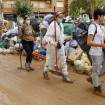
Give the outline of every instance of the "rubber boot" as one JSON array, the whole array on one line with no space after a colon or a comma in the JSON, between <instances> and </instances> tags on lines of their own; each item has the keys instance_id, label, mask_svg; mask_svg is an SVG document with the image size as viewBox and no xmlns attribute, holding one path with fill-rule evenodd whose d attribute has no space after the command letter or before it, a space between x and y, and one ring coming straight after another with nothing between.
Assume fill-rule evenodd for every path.
<instances>
[{"instance_id":1,"label":"rubber boot","mask_svg":"<svg viewBox=\"0 0 105 105\"><path fill-rule=\"evenodd\" d=\"M49 72L45 71L44 70L43 75L46 80L50 80L50 76L49 78L48 73Z\"/></svg>"},{"instance_id":2,"label":"rubber boot","mask_svg":"<svg viewBox=\"0 0 105 105\"><path fill-rule=\"evenodd\" d=\"M32 67L32 63L29 63L30 70L36 70Z\"/></svg>"},{"instance_id":3,"label":"rubber boot","mask_svg":"<svg viewBox=\"0 0 105 105\"><path fill-rule=\"evenodd\" d=\"M28 71L30 71L30 63L25 63L25 69Z\"/></svg>"},{"instance_id":4,"label":"rubber boot","mask_svg":"<svg viewBox=\"0 0 105 105\"><path fill-rule=\"evenodd\" d=\"M75 81L73 80L68 78L67 75L61 75L63 76L63 80L64 82L73 83Z\"/></svg>"}]
</instances>

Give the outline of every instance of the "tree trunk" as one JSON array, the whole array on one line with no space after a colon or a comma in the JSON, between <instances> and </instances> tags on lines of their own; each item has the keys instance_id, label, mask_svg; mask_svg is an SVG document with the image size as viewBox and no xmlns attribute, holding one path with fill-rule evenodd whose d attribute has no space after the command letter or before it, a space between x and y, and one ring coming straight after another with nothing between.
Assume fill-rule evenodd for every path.
<instances>
[{"instance_id":1,"label":"tree trunk","mask_svg":"<svg viewBox=\"0 0 105 105\"><path fill-rule=\"evenodd\" d=\"M68 16L68 0L64 0L64 12L65 16Z\"/></svg>"},{"instance_id":2,"label":"tree trunk","mask_svg":"<svg viewBox=\"0 0 105 105\"><path fill-rule=\"evenodd\" d=\"M93 16L94 12L94 0L90 0L91 4L91 14L93 20L94 18L94 14Z\"/></svg>"}]
</instances>

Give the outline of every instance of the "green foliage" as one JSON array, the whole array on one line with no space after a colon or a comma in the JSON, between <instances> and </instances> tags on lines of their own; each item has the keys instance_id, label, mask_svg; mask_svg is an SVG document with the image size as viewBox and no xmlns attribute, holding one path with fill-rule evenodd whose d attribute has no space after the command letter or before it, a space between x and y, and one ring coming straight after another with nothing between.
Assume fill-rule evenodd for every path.
<instances>
[{"instance_id":1,"label":"green foliage","mask_svg":"<svg viewBox=\"0 0 105 105\"><path fill-rule=\"evenodd\" d=\"M70 13L68 14L73 15L75 14L75 10L76 12L76 16L78 16L81 12L81 10L85 12L84 13L88 14L89 16L91 13L91 0L73 0L70 5ZM104 9L105 11L105 0L94 0L95 9L98 8Z\"/></svg>"},{"instance_id":2,"label":"green foliage","mask_svg":"<svg viewBox=\"0 0 105 105\"><path fill-rule=\"evenodd\" d=\"M17 16L23 17L27 15L29 16L33 15L33 4L29 1L31 0L16 0L16 3L15 3L17 10L16 12Z\"/></svg>"}]
</instances>

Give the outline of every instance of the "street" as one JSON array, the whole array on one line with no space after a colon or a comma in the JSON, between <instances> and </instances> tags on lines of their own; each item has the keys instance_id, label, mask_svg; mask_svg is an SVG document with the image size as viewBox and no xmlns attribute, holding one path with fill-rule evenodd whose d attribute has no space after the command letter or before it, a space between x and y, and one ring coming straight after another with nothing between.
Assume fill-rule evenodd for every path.
<instances>
[{"instance_id":1,"label":"street","mask_svg":"<svg viewBox=\"0 0 105 105\"><path fill-rule=\"evenodd\" d=\"M74 78L76 81L72 84L67 83L63 82L61 77L49 73L49 75L51 78L52 79L48 81L44 79L42 75L43 71L43 66L44 68L45 61L40 62L35 60L33 60L33 68L34 66L36 70L34 71L28 72L24 70L18 70L17 67L19 67L19 56L15 55L5 55L7 56L0 55L0 97L2 93L3 94L8 96L6 97L4 97L3 101L5 101L5 104L1 104L3 103L1 100L0 105L104 105L105 103L105 99L96 95L92 93L93 86L85 80L89 76L77 74L74 70L73 72L73 67L69 67L68 69L69 73L69 77ZM104 80L105 80L105 75L101 77L100 78L100 82L103 86L103 89L105 86L105 81L101 81ZM24 65L25 60L24 56L23 58L22 56L23 63ZM7 99L8 97L8 101Z\"/></svg>"}]
</instances>

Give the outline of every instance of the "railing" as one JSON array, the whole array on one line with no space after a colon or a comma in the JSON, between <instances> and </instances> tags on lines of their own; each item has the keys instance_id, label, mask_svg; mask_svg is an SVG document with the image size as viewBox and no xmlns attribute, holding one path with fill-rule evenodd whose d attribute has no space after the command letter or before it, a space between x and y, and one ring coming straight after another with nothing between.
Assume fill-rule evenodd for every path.
<instances>
[{"instance_id":1,"label":"railing","mask_svg":"<svg viewBox=\"0 0 105 105\"><path fill-rule=\"evenodd\" d=\"M38 9L40 9L40 12L45 12L49 13L54 11L53 7L51 8L52 7L48 8L33 8L33 11L36 12L37 12ZM4 13L10 14L8 13L14 14L16 10L16 8L4 8ZM64 12L64 8L56 8L56 11Z\"/></svg>"}]
</instances>

